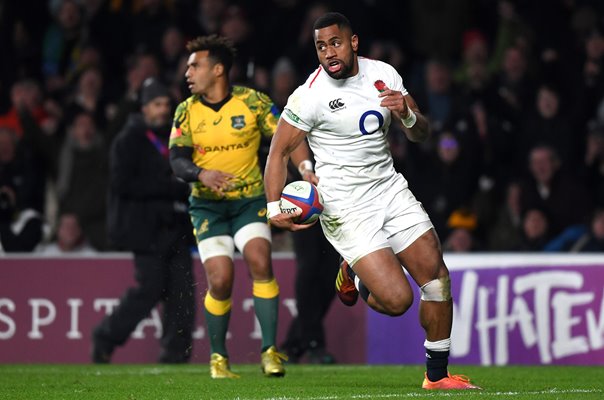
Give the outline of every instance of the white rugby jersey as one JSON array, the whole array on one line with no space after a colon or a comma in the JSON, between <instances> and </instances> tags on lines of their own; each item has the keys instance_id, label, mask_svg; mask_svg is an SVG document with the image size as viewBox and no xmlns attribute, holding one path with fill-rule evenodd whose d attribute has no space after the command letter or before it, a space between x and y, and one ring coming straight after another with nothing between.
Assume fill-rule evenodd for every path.
<instances>
[{"instance_id":1,"label":"white rugby jersey","mask_svg":"<svg viewBox=\"0 0 604 400\"><path fill-rule=\"evenodd\" d=\"M309 144L315 156L316 166L316 175L320 178L319 188L324 199L326 212L335 212L359 205L378 197L387 188L395 184L407 187L407 182L402 175L396 173L386 137L391 121L391 112L386 108L380 107L381 99L375 82L382 81L389 88L407 94L400 75L392 66L383 62L359 57L359 71L357 75L346 79L337 80L332 78L320 67L310 75L306 82L295 90L289 98L282 116L288 123L308 133Z\"/></svg>"}]
</instances>

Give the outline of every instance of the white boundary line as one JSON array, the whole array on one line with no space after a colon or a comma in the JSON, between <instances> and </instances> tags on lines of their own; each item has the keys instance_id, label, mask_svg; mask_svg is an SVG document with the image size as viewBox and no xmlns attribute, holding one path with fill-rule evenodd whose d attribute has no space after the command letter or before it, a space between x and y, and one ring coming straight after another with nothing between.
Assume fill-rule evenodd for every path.
<instances>
[{"instance_id":1,"label":"white boundary line","mask_svg":"<svg viewBox=\"0 0 604 400\"><path fill-rule=\"evenodd\" d=\"M465 397L470 394L488 398L495 397L510 397L523 396L564 395L589 394L602 393L602 390L596 389L577 389L561 390L553 388L549 390L520 392L516 391L502 392L474 391L432 391L404 393L380 394L364 394L341 397L336 395L332 396L298 397L279 397L261 398L261 400L337 400L346 398L359 399L393 399L400 398L451 397ZM243 398L237 397L233 400L256 400L253 398Z\"/></svg>"}]
</instances>

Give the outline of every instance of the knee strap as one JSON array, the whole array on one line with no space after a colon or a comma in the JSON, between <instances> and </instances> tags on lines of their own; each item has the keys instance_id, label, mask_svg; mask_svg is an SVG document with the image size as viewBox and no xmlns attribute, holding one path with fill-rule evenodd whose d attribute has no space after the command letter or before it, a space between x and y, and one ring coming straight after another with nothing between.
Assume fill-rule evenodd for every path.
<instances>
[{"instance_id":1,"label":"knee strap","mask_svg":"<svg viewBox=\"0 0 604 400\"><path fill-rule=\"evenodd\" d=\"M247 242L255 238L263 238L270 242L271 242L271 233L270 228L268 224L264 222L253 222L243 227L237 231L233 237L234 241L234 244L241 253L243 253L245 246Z\"/></svg>"},{"instance_id":2,"label":"knee strap","mask_svg":"<svg viewBox=\"0 0 604 400\"><path fill-rule=\"evenodd\" d=\"M198 243L198 248L201 261L204 263L207 259L218 256L225 256L233 259L234 253L234 243L233 238L227 235L221 235L208 238L203 240Z\"/></svg>"},{"instance_id":3,"label":"knee strap","mask_svg":"<svg viewBox=\"0 0 604 400\"><path fill-rule=\"evenodd\" d=\"M421 300L426 301L433 301L442 302L451 300L451 293L450 276L445 277L441 278L430 281L422 286L420 287L421 295Z\"/></svg>"}]
</instances>

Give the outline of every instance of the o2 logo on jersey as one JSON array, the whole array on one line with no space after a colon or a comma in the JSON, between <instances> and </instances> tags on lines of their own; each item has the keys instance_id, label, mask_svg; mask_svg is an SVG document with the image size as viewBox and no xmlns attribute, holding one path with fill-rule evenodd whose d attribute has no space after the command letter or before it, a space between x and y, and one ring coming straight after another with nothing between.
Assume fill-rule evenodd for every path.
<instances>
[{"instance_id":1,"label":"o2 logo on jersey","mask_svg":"<svg viewBox=\"0 0 604 400\"><path fill-rule=\"evenodd\" d=\"M375 133L382 129L384 122L384 116L379 112L375 110L369 110L362 114L359 121L359 129L363 135L370 135ZM376 119L377 117L377 128L375 125Z\"/></svg>"}]
</instances>

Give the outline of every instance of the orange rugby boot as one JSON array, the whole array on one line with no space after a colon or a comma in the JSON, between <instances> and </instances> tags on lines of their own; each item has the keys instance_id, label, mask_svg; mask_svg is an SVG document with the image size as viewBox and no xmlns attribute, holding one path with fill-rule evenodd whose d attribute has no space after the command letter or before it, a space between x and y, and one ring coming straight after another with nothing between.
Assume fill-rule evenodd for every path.
<instances>
[{"instance_id":1,"label":"orange rugby boot","mask_svg":"<svg viewBox=\"0 0 604 400\"><path fill-rule=\"evenodd\" d=\"M441 379L435 382L429 380L426 373L422 386L423 389L432 390L462 390L475 389L482 390L482 388L478 386L471 384L469 378L463 375L452 375L449 373L447 377Z\"/></svg>"}]
</instances>

